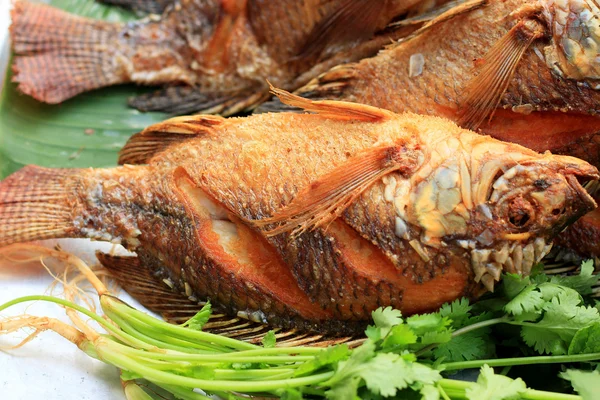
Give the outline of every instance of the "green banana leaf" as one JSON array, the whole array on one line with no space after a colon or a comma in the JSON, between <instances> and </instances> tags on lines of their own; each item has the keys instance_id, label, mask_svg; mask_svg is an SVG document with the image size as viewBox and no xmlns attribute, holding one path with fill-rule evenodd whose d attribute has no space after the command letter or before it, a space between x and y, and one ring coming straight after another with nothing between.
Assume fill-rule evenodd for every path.
<instances>
[{"instance_id":1,"label":"green banana leaf","mask_svg":"<svg viewBox=\"0 0 600 400\"><path fill-rule=\"evenodd\" d=\"M10 82L11 74L9 65L0 101L0 179L15 171L25 165L34 164L50 167L103 167L116 165L118 151L132 134L153 123L164 120L168 115L161 113L142 113L127 106L127 98L148 90L130 85L106 88L85 93L58 105L44 104L18 92L14 83ZM128 21L136 19L136 15L119 7L103 5L94 0L51 0L46 3L82 16L111 21Z\"/></svg>"}]
</instances>

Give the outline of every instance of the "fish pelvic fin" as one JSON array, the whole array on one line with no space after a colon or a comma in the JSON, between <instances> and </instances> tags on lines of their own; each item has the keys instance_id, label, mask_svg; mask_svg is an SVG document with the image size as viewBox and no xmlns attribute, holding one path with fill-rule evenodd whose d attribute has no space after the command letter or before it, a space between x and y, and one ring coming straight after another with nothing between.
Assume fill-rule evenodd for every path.
<instances>
[{"instance_id":1,"label":"fish pelvic fin","mask_svg":"<svg viewBox=\"0 0 600 400\"><path fill-rule=\"evenodd\" d=\"M292 232L292 236L327 225L340 216L345 209L360 195L376 181L392 171L398 171L409 176L417 165L418 153L402 145L396 146L376 147L367 150L344 163L315 181L299 192L289 204L275 213L272 217L260 220L250 221L259 228L267 228L265 235L272 236L287 232Z\"/></svg>"},{"instance_id":2,"label":"fish pelvic fin","mask_svg":"<svg viewBox=\"0 0 600 400\"><path fill-rule=\"evenodd\" d=\"M96 251L96 255L101 265L107 269L119 284L125 290L144 306L155 312L159 313L170 322L182 323L195 315L201 309L197 301L193 301L183 294L177 292L168 285L172 283L167 280L163 281L149 268L144 265L137 256L130 256L112 255Z\"/></svg>"},{"instance_id":3,"label":"fish pelvic fin","mask_svg":"<svg viewBox=\"0 0 600 400\"><path fill-rule=\"evenodd\" d=\"M54 238L77 237L78 230L73 223L74 211L77 207L74 195L77 187L77 180L72 178L80 172L76 169L52 169L33 166L27 166L0 182L0 247L14 243Z\"/></svg>"},{"instance_id":4,"label":"fish pelvic fin","mask_svg":"<svg viewBox=\"0 0 600 400\"><path fill-rule=\"evenodd\" d=\"M526 19L519 22L499 40L495 43L482 60L479 61L482 65L478 74L467 83L464 89L459 106L458 117L458 124L465 128L475 130L484 122L486 118L491 119L505 92L523 54L535 40L545 36L544 29L540 22L532 19Z\"/></svg>"},{"instance_id":5,"label":"fish pelvic fin","mask_svg":"<svg viewBox=\"0 0 600 400\"><path fill-rule=\"evenodd\" d=\"M18 1L13 4L12 17L12 24L10 29L15 55L13 66L13 81L18 82L18 89L40 101L52 104L59 103L80 93L97 88L125 82L125 78L115 70L112 50L121 30L122 25L79 17L46 5L30 3L26 1Z\"/></svg>"},{"instance_id":6,"label":"fish pelvic fin","mask_svg":"<svg viewBox=\"0 0 600 400\"><path fill-rule=\"evenodd\" d=\"M324 117L339 120L348 121L353 120L367 122L383 122L392 118L396 115L392 112L379 108L362 104L342 101L324 100L310 100L271 86L271 92L278 97L281 102L290 106L301 108L307 111L316 113Z\"/></svg>"},{"instance_id":7,"label":"fish pelvic fin","mask_svg":"<svg viewBox=\"0 0 600 400\"><path fill-rule=\"evenodd\" d=\"M189 139L193 136L211 134L215 133L218 127L226 121L223 117L207 115L201 115L197 116L189 116L175 117L148 127L141 132L132 136L120 152L118 162L120 164L147 164L151 158L165 150L172 145Z\"/></svg>"}]
</instances>

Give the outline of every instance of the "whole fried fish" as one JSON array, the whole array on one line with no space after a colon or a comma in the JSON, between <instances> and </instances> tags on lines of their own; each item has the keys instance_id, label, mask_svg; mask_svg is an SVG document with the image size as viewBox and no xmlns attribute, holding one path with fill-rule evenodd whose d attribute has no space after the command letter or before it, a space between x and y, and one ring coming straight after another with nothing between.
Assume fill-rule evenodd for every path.
<instances>
[{"instance_id":1,"label":"whole fried fish","mask_svg":"<svg viewBox=\"0 0 600 400\"><path fill-rule=\"evenodd\" d=\"M127 24L106 22L79 17L48 6L20 1L13 6L11 31L15 55L13 79L21 91L47 103L59 103L80 93L101 87L130 82L147 85L173 85L156 93L132 99L130 104L141 110L163 111L180 114L202 111L227 115L250 109L268 98L266 79L283 88L294 89L335 65L372 55L399 32L381 32L388 22L422 0L277 0L182 0L174 3L162 16Z\"/></svg>"},{"instance_id":2,"label":"whole fried fish","mask_svg":"<svg viewBox=\"0 0 600 400\"><path fill-rule=\"evenodd\" d=\"M361 330L375 308L390 305L407 314L434 310L444 303L462 296L476 297L485 288L491 290L503 271L527 275L534 264L550 251L552 236L596 205L579 181L598 179L598 169L574 157L540 154L515 144L506 143L459 128L454 123L437 117L397 114L369 106L333 101L309 101L278 90L277 94L286 102L317 114L277 113L230 119L213 116L177 117L150 127L132 137L120 154L121 167L104 169L51 169L29 166L0 182L0 245L53 237L83 237L120 243L137 253L138 261L174 287L192 298L208 298L227 312L277 326L343 334ZM111 264L129 261L100 257Z\"/></svg>"},{"instance_id":3,"label":"whole fried fish","mask_svg":"<svg viewBox=\"0 0 600 400\"><path fill-rule=\"evenodd\" d=\"M520 144L540 152L549 150L555 153L576 156L600 167L600 53L600 9L596 0L474 0L456 7L434 20L410 37L368 59L334 68L295 92L312 100L323 98L359 102L399 112L410 112L447 117L465 128L477 129L498 139ZM263 106L263 110L283 109L276 103Z\"/></svg>"}]
</instances>

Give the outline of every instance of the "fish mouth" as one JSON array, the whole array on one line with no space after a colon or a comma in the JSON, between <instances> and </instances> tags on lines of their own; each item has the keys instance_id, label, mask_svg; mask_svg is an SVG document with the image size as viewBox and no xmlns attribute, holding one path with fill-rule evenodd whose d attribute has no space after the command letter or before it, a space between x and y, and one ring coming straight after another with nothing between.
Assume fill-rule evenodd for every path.
<instances>
[{"instance_id":1,"label":"fish mouth","mask_svg":"<svg viewBox=\"0 0 600 400\"><path fill-rule=\"evenodd\" d=\"M552 241L548 241L543 237L539 237L534 240L528 242L514 241L504 241L496 248L477 249L477 248L471 250L471 265L473 270L475 282L480 283L488 290L493 292L495 283L500 280L502 273L511 273L525 276L529 275L534 265L540 262L551 250L553 245Z\"/></svg>"}]
</instances>

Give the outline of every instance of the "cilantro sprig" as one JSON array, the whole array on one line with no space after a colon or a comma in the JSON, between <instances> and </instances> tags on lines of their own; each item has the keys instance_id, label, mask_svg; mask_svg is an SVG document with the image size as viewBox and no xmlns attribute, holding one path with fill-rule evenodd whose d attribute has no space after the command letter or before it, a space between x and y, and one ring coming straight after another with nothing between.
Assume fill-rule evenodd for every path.
<instances>
[{"instance_id":1,"label":"cilantro sprig","mask_svg":"<svg viewBox=\"0 0 600 400\"><path fill-rule=\"evenodd\" d=\"M59 321L29 316L0 323L0 331L10 332L22 327L54 330L91 356L121 369L124 386L129 399L162 399L165 392L179 399L206 399L208 394L230 399L242 399L255 394L293 400L306 398L347 399L421 398L428 400L494 400L517 399L560 400L576 399L591 400L600 393L600 373L593 368L600 359L600 316L598 304L589 297L598 281L591 262L585 262L578 275L566 277L550 277L537 270L528 278L507 274L496 294L475 304L463 298L445 305L437 312L406 317L390 307L377 309L372 313L373 324L366 329L366 340L354 350L343 344L323 349L306 347L276 347L276 334L270 330L262 340L260 346L201 331L211 313L210 303L206 304L199 313L181 326L172 325L134 309L103 290L98 290L104 317L69 301L47 296L26 296L0 306L0 311L20 302L39 300L53 302L85 315L99 324L107 333L101 334L92 329L80 320L72 326ZM553 377L570 383L577 395L537 390L527 387L526 380L506 374L510 368L536 364L555 364L569 366ZM454 379L452 373L466 369L479 369L476 382ZM160 388L159 392L149 389L148 383ZM512 349L511 357L506 357L506 348Z\"/></svg>"}]
</instances>

